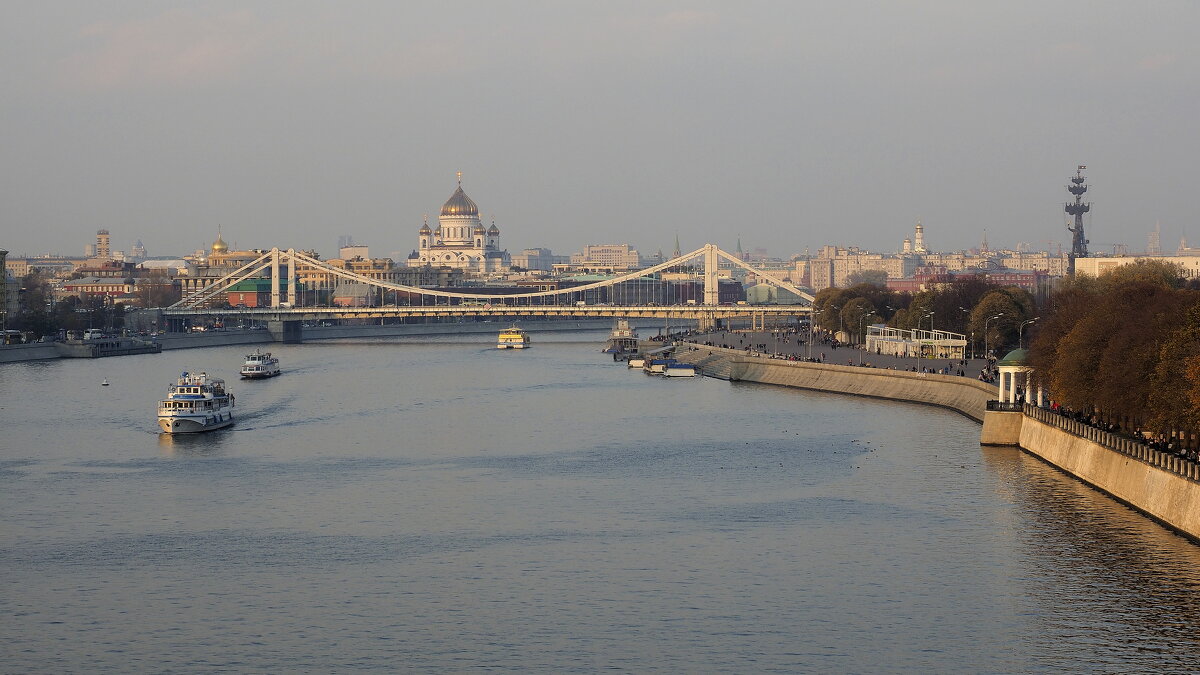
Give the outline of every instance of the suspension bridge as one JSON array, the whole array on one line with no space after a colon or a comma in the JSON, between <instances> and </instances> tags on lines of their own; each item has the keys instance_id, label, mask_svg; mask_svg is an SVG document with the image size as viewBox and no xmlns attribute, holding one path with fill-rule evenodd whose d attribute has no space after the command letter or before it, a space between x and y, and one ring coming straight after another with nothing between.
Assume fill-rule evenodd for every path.
<instances>
[{"instance_id":1,"label":"suspension bridge","mask_svg":"<svg viewBox=\"0 0 1200 675\"><path fill-rule=\"evenodd\" d=\"M303 322L346 319L487 318L551 317L558 318L660 318L695 321L700 328L709 328L737 319L758 328L811 314L813 296L770 271L759 269L709 243L696 250L647 268L602 280L556 288L500 293L486 287L447 290L404 285L359 274L292 249L275 248L263 252L258 258L190 293L162 312L166 320L180 324L206 317L267 322L279 340L299 340ZM751 304L721 301L720 288L721 273L736 268L752 273L758 281L786 291L799 298L798 304ZM335 279L368 287L381 301L363 306L333 306L306 302L298 283L299 277ZM270 279L269 303L252 307L229 307L226 297L232 287L249 279Z\"/></svg>"}]
</instances>

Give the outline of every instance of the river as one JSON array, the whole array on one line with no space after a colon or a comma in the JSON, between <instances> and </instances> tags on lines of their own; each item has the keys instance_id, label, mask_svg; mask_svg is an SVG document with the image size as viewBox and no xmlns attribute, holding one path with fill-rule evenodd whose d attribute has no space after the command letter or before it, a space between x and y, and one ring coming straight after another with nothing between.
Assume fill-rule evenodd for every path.
<instances>
[{"instance_id":1,"label":"river","mask_svg":"<svg viewBox=\"0 0 1200 675\"><path fill-rule=\"evenodd\" d=\"M0 614L0 672L252 672L381 670L407 672L1001 672L1194 671L1200 668L1200 548L1016 449L979 447L979 425L953 412L921 406L698 378L655 379L598 354L603 333L534 333L532 350L497 352L484 337L361 340L273 346L286 374L268 381L240 382L235 377L246 347L223 347L94 360L63 360L0 365ZM237 397L239 421L233 429L177 439L156 433L155 404L181 369L225 377Z\"/></svg>"}]
</instances>

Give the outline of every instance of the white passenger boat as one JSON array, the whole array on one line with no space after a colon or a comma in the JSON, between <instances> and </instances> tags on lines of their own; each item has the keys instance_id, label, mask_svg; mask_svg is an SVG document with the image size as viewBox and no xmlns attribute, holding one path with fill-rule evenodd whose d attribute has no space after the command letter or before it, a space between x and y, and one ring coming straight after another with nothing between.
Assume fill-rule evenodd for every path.
<instances>
[{"instance_id":1,"label":"white passenger boat","mask_svg":"<svg viewBox=\"0 0 1200 675\"><path fill-rule=\"evenodd\" d=\"M643 356L633 356L627 360L627 364L629 368L644 368L646 360Z\"/></svg>"},{"instance_id":2,"label":"white passenger boat","mask_svg":"<svg viewBox=\"0 0 1200 675\"><path fill-rule=\"evenodd\" d=\"M498 338L497 349L523 349L528 347L530 340L528 335L521 329L515 325L500 332Z\"/></svg>"},{"instance_id":3,"label":"white passenger boat","mask_svg":"<svg viewBox=\"0 0 1200 675\"><path fill-rule=\"evenodd\" d=\"M207 377L206 373L192 374L184 371L175 383L169 387L167 398L158 404L158 423L162 431L170 434L203 432L228 426L234 423L234 396L226 391L223 379Z\"/></svg>"},{"instance_id":4,"label":"white passenger boat","mask_svg":"<svg viewBox=\"0 0 1200 675\"><path fill-rule=\"evenodd\" d=\"M281 374L281 370L279 366L279 360L270 353L257 350L247 356L240 373L243 378L252 379L268 378Z\"/></svg>"},{"instance_id":5,"label":"white passenger boat","mask_svg":"<svg viewBox=\"0 0 1200 675\"><path fill-rule=\"evenodd\" d=\"M666 377L692 377L696 375L696 370L694 365L685 363L668 363L663 373Z\"/></svg>"}]
</instances>

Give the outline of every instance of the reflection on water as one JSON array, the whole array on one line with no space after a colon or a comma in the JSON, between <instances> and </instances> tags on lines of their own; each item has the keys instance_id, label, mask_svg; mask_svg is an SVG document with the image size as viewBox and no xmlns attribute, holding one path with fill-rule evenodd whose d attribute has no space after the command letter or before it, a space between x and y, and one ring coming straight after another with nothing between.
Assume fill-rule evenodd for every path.
<instances>
[{"instance_id":1,"label":"reflection on water","mask_svg":"<svg viewBox=\"0 0 1200 675\"><path fill-rule=\"evenodd\" d=\"M220 454L222 446L229 441L226 436L236 430L236 425L216 431L193 434L171 434L160 432L156 435L162 457L210 456Z\"/></svg>"},{"instance_id":2,"label":"reflection on water","mask_svg":"<svg viewBox=\"0 0 1200 675\"><path fill-rule=\"evenodd\" d=\"M1028 570L1028 597L1039 605L1038 625L1047 637L1041 645L1046 663L1065 668L1073 664L1077 650L1090 648L1116 657L1128 652L1143 653L1141 660L1147 667L1195 668L1200 650L1200 637L1194 627L1200 624L1200 553L1195 544L1043 462L1016 449L983 448L986 467L998 477L997 491L1013 504L1011 523L1007 524L1024 551L1035 551L1036 559L1026 554L1020 560L1037 568ZM1095 615L1083 633L1074 618L1082 607Z\"/></svg>"},{"instance_id":3,"label":"reflection on water","mask_svg":"<svg viewBox=\"0 0 1200 675\"><path fill-rule=\"evenodd\" d=\"M491 350L489 337L278 345L285 375L254 383L235 379L245 348L219 348L114 359L0 366L0 513L0 569L7 671L339 671L362 669L418 671L665 672L970 672L1197 670L1196 591L1200 549L1017 450L978 447L978 426L954 413L923 407L703 379L666 380L627 370L596 350L604 335L536 334L533 350ZM227 378L238 399L236 426L206 434L169 436L156 432L155 403L183 365Z\"/></svg>"}]
</instances>

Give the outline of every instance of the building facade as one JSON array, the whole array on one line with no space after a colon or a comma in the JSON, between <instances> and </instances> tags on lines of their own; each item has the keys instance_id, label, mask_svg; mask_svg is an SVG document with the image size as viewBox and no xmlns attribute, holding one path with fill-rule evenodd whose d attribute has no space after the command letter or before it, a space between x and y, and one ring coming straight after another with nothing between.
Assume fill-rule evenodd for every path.
<instances>
[{"instance_id":1,"label":"building facade","mask_svg":"<svg viewBox=\"0 0 1200 675\"><path fill-rule=\"evenodd\" d=\"M554 255L550 249L540 248L529 248L511 256L513 267L521 268L526 270L551 271L556 264L564 264L568 262L568 257Z\"/></svg>"},{"instance_id":2,"label":"building facade","mask_svg":"<svg viewBox=\"0 0 1200 675\"><path fill-rule=\"evenodd\" d=\"M602 245L586 245L581 252L570 256L570 265L576 268L620 270L632 270L643 267L640 253L627 244L604 244Z\"/></svg>"},{"instance_id":3,"label":"building facade","mask_svg":"<svg viewBox=\"0 0 1200 675\"><path fill-rule=\"evenodd\" d=\"M1140 260L1150 260L1171 263L1178 266L1182 277L1189 280L1200 279L1200 253L1189 255L1155 255L1099 257L1076 258L1075 263L1076 273L1092 276L1098 276L1122 266L1135 263Z\"/></svg>"},{"instance_id":4,"label":"building facade","mask_svg":"<svg viewBox=\"0 0 1200 675\"><path fill-rule=\"evenodd\" d=\"M806 284L816 292L829 287L847 287L853 274L865 272L883 272L890 283L897 280L908 280L918 285L923 281L916 278L920 269L937 268L944 273L983 273L991 277L1004 270L1039 272L1050 278L1066 275L1069 262L1067 255L1047 251L1033 252L1021 250L989 250L985 241L979 249L954 252L936 252L928 250L924 237L924 227L918 223L914 236L903 241L901 253L874 253L853 247L824 246L815 257L808 257L795 261L792 279ZM1027 283L1029 275L1022 275L1018 282Z\"/></svg>"}]
</instances>

